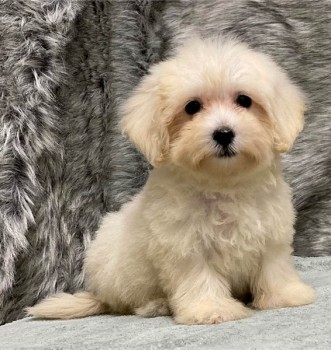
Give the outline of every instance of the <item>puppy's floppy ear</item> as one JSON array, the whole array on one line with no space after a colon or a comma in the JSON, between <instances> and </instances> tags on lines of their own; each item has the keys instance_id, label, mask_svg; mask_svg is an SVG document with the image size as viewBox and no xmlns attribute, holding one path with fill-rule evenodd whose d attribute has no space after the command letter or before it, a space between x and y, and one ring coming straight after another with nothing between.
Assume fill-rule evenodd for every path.
<instances>
[{"instance_id":1,"label":"puppy's floppy ear","mask_svg":"<svg viewBox=\"0 0 331 350\"><path fill-rule=\"evenodd\" d=\"M160 164L164 159L169 148L169 136L167 128L169 117L167 114L167 108L164 108L162 104L163 100L162 96L160 64L151 69L149 74L144 77L127 101L121 107L122 118L121 125L123 131L154 167Z\"/></svg>"},{"instance_id":2,"label":"puppy's floppy ear","mask_svg":"<svg viewBox=\"0 0 331 350\"><path fill-rule=\"evenodd\" d=\"M300 89L291 82L284 72L279 72L277 84L274 88L273 98L269 99L269 111L275 124L274 127L274 141L275 149L279 152L287 152L291 149L296 138L303 128L304 124L305 98Z\"/></svg>"}]
</instances>

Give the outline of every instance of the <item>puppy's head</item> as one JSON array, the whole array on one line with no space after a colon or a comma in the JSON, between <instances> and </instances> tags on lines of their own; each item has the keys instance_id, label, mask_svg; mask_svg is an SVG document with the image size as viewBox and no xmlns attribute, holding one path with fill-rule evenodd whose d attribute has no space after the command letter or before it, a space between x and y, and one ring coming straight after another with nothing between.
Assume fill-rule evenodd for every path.
<instances>
[{"instance_id":1,"label":"puppy's head","mask_svg":"<svg viewBox=\"0 0 331 350\"><path fill-rule=\"evenodd\" d=\"M208 40L194 39L178 49L173 58L155 65L143 79L126 103L122 107L122 128L136 146L147 158L154 167L166 162L211 175L214 173L232 176L240 172L245 173L251 169L270 165L276 153L289 151L296 137L303 127L304 99L299 89L293 85L287 76L267 55L254 51L232 39L216 40Z\"/></svg>"}]
</instances>

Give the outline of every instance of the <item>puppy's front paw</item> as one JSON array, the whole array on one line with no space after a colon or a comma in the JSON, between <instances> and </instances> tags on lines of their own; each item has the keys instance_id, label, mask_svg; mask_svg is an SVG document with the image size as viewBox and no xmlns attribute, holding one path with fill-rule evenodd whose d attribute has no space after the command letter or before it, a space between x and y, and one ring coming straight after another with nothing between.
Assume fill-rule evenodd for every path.
<instances>
[{"instance_id":1,"label":"puppy's front paw","mask_svg":"<svg viewBox=\"0 0 331 350\"><path fill-rule=\"evenodd\" d=\"M197 324L216 324L228 321L236 320L241 319L247 317L251 314L251 311L238 301L232 300L225 300L220 303L218 302L206 302L198 303L195 305L189 305L191 307L183 308L175 314L175 321L180 324L192 325Z\"/></svg>"},{"instance_id":2,"label":"puppy's front paw","mask_svg":"<svg viewBox=\"0 0 331 350\"><path fill-rule=\"evenodd\" d=\"M258 309L269 309L287 307L292 307L305 305L310 304L315 301L316 297L315 291L309 286L301 282L297 282L295 283L291 283L279 289L257 295L254 299L252 306Z\"/></svg>"}]
</instances>

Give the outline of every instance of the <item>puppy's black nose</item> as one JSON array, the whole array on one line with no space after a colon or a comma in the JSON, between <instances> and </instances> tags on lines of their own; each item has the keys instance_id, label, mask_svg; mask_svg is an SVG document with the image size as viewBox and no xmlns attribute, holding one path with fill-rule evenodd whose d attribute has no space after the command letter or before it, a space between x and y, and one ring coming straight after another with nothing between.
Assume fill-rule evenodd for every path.
<instances>
[{"instance_id":1,"label":"puppy's black nose","mask_svg":"<svg viewBox=\"0 0 331 350\"><path fill-rule=\"evenodd\" d=\"M224 129L219 129L214 132L213 135L213 140L217 142L217 143L225 148L230 145L233 140L235 136L234 132L231 129L227 128L222 128Z\"/></svg>"}]
</instances>

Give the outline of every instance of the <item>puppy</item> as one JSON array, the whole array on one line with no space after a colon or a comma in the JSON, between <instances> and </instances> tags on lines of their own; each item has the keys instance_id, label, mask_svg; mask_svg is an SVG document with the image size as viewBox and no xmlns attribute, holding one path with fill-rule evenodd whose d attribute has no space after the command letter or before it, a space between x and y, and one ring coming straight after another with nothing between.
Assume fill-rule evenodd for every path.
<instances>
[{"instance_id":1,"label":"puppy","mask_svg":"<svg viewBox=\"0 0 331 350\"><path fill-rule=\"evenodd\" d=\"M135 314L148 317L172 314L176 322L182 324L211 324L244 318L252 312L241 300L249 292L252 296L252 308L265 309L304 305L314 302L314 291L302 282L294 268L291 256L295 214L291 202L291 192L282 175L280 153L289 151L296 137L303 127L304 97L300 91L268 56L253 50L231 38L208 40L196 38L179 48L173 58L154 65L122 108L122 129L154 167L143 190L118 212L107 214L86 256L85 264L87 292L56 295L29 309L27 314L44 318L74 318L104 313Z\"/></svg>"}]
</instances>

